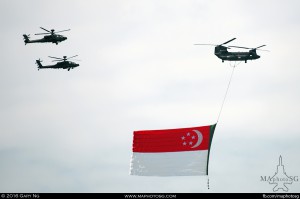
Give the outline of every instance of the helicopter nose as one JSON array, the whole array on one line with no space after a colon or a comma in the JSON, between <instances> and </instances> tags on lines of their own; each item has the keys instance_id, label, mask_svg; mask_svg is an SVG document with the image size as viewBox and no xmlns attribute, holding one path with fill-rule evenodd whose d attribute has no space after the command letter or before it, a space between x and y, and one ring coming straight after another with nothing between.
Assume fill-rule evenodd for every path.
<instances>
[{"instance_id":1,"label":"helicopter nose","mask_svg":"<svg viewBox=\"0 0 300 199\"><path fill-rule=\"evenodd\" d=\"M64 40L68 39L66 38L68 37L63 37Z\"/></svg>"}]
</instances>

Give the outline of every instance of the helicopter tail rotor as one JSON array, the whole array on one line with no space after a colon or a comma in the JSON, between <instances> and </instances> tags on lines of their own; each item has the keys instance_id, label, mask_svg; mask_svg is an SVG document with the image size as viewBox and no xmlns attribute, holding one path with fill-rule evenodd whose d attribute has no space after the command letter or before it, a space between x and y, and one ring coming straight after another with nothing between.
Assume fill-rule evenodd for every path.
<instances>
[{"instance_id":1,"label":"helicopter tail rotor","mask_svg":"<svg viewBox=\"0 0 300 199\"><path fill-rule=\"evenodd\" d=\"M30 37L29 36L31 35L27 34L29 35L23 34L23 38L25 43L25 46L30 40L29 39Z\"/></svg>"},{"instance_id":2,"label":"helicopter tail rotor","mask_svg":"<svg viewBox=\"0 0 300 199\"><path fill-rule=\"evenodd\" d=\"M39 59L37 60L36 61L37 66L38 64L38 69L42 68L43 67L41 63L43 61Z\"/></svg>"}]
</instances>

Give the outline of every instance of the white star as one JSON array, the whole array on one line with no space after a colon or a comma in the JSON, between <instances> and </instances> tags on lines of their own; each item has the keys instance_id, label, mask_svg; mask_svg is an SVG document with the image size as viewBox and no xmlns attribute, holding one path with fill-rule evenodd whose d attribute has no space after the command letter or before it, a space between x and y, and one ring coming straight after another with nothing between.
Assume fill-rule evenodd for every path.
<instances>
[{"instance_id":1,"label":"white star","mask_svg":"<svg viewBox=\"0 0 300 199\"><path fill-rule=\"evenodd\" d=\"M190 133L188 131L187 136L190 136Z\"/></svg>"},{"instance_id":2,"label":"white star","mask_svg":"<svg viewBox=\"0 0 300 199\"><path fill-rule=\"evenodd\" d=\"M189 145L192 145L193 143L194 142L189 142Z\"/></svg>"},{"instance_id":3,"label":"white star","mask_svg":"<svg viewBox=\"0 0 300 199\"><path fill-rule=\"evenodd\" d=\"M183 136L180 138L183 140L185 140L185 137Z\"/></svg>"},{"instance_id":4,"label":"white star","mask_svg":"<svg viewBox=\"0 0 300 199\"><path fill-rule=\"evenodd\" d=\"M186 142L183 142L184 147L186 144Z\"/></svg>"},{"instance_id":5,"label":"white star","mask_svg":"<svg viewBox=\"0 0 300 199\"><path fill-rule=\"evenodd\" d=\"M195 136L192 136L192 139L195 139Z\"/></svg>"}]
</instances>

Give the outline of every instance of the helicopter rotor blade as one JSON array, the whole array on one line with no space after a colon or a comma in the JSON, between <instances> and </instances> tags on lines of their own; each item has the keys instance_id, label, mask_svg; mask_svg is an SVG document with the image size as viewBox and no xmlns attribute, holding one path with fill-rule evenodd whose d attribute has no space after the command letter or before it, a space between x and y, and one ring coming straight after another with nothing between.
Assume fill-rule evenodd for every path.
<instances>
[{"instance_id":1,"label":"helicopter rotor blade","mask_svg":"<svg viewBox=\"0 0 300 199\"><path fill-rule=\"evenodd\" d=\"M52 60L52 62L58 62L63 61L67 61L67 59L61 59L59 60ZM82 61L80 60L74 59L74 61Z\"/></svg>"},{"instance_id":2,"label":"helicopter rotor blade","mask_svg":"<svg viewBox=\"0 0 300 199\"><path fill-rule=\"evenodd\" d=\"M223 45L228 43L236 39L237 38L234 38L221 44L219 45Z\"/></svg>"},{"instance_id":3,"label":"helicopter rotor blade","mask_svg":"<svg viewBox=\"0 0 300 199\"><path fill-rule=\"evenodd\" d=\"M235 46L228 46L231 47L236 48L249 49L254 49L252 48L245 47Z\"/></svg>"},{"instance_id":4,"label":"helicopter rotor blade","mask_svg":"<svg viewBox=\"0 0 300 199\"><path fill-rule=\"evenodd\" d=\"M205 45L216 46L218 45L212 44L193 44L196 45Z\"/></svg>"},{"instance_id":5,"label":"helicopter rotor blade","mask_svg":"<svg viewBox=\"0 0 300 199\"><path fill-rule=\"evenodd\" d=\"M260 46L253 49L257 49L265 46L267 45L262 45Z\"/></svg>"},{"instance_id":6,"label":"helicopter rotor blade","mask_svg":"<svg viewBox=\"0 0 300 199\"><path fill-rule=\"evenodd\" d=\"M68 57L65 59L70 59L78 56L79 55L74 55L76 56Z\"/></svg>"},{"instance_id":7,"label":"helicopter rotor blade","mask_svg":"<svg viewBox=\"0 0 300 199\"><path fill-rule=\"evenodd\" d=\"M193 44L196 45L206 45L213 46L218 47L216 46L220 46L222 45L209 44ZM226 48L226 49L230 49L230 47L228 46L222 46Z\"/></svg>"},{"instance_id":8,"label":"helicopter rotor blade","mask_svg":"<svg viewBox=\"0 0 300 199\"><path fill-rule=\"evenodd\" d=\"M71 59L78 56L79 55L74 55L76 56L69 57L63 56L63 58L54 57L52 56L47 56L53 59L56 59L51 61L53 62L66 61L66 60ZM74 59L74 60L78 61L82 61L80 60Z\"/></svg>"},{"instance_id":9,"label":"helicopter rotor blade","mask_svg":"<svg viewBox=\"0 0 300 199\"><path fill-rule=\"evenodd\" d=\"M51 57L53 56L48 56L48 57L61 60L63 58Z\"/></svg>"},{"instance_id":10,"label":"helicopter rotor blade","mask_svg":"<svg viewBox=\"0 0 300 199\"><path fill-rule=\"evenodd\" d=\"M196 45L207 45L216 46L220 46L228 43L236 39L237 38L233 38L233 39L227 41L223 43L218 45L214 44L193 44ZM224 47L225 47L225 46L224 45ZM228 48L228 47L227 46L227 48Z\"/></svg>"},{"instance_id":11,"label":"helicopter rotor blade","mask_svg":"<svg viewBox=\"0 0 300 199\"><path fill-rule=\"evenodd\" d=\"M267 45L262 45L253 49L256 49L261 51L265 51L270 52L269 50L261 49L257 49L265 46Z\"/></svg>"},{"instance_id":12,"label":"helicopter rotor blade","mask_svg":"<svg viewBox=\"0 0 300 199\"><path fill-rule=\"evenodd\" d=\"M42 27L39 27L42 29L50 33L52 32Z\"/></svg>"},{"instance_id":13,"label":"helicopter rotor blade","mask_svg":"<svg viewBox=\"0 0 300 199\"><path fill-rule=\"evenodd\" d=\"M257 50L255 49L262 51L268 51L269 53L269 50L257 49L265 46L267 45L264 45L254 48L243 47L237 46L230 46L228 47L239 48L251 50Z\"/></svg>"},{"instance_id":14,"label":"helicopter rotor blade","mask_svg":"<svg viewBox=\"0 0 300 199\"><path fill-rule=\"evenodd\" d=\"M34 34L37 35L47 35L52 33L36 33L38 34Z\"/></svg>"},{"instance_id":15,"label":"helicopter rotor blade","mask_svg":"<svg viewBox=\"0 0 300 199\"><path fill-rule=\"evenodd\" d=\"M68 31L70 31L70 29L66 29L68 30L65 30L54 32L55 33L63 32Z\"/></svg>"}]
</instances>

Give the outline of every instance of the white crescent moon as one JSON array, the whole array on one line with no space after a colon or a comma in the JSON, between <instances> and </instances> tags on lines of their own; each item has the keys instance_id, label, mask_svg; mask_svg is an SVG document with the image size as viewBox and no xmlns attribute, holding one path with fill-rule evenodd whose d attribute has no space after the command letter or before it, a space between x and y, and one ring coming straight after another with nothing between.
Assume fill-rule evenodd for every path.
<instances>
[{"instance_id":1,"label":"white crescent moon","mask_svg":"<svg viewBox=\"0 0 300 199\"><path fill-rule=\"evenodd\" d=\"M195 145L190 148L195 148L199 146L202 142L203 138L203 136L201 132L197 130L193 130L197 135L198 136L198 140Z\"/></svg>"}]
</instances>

